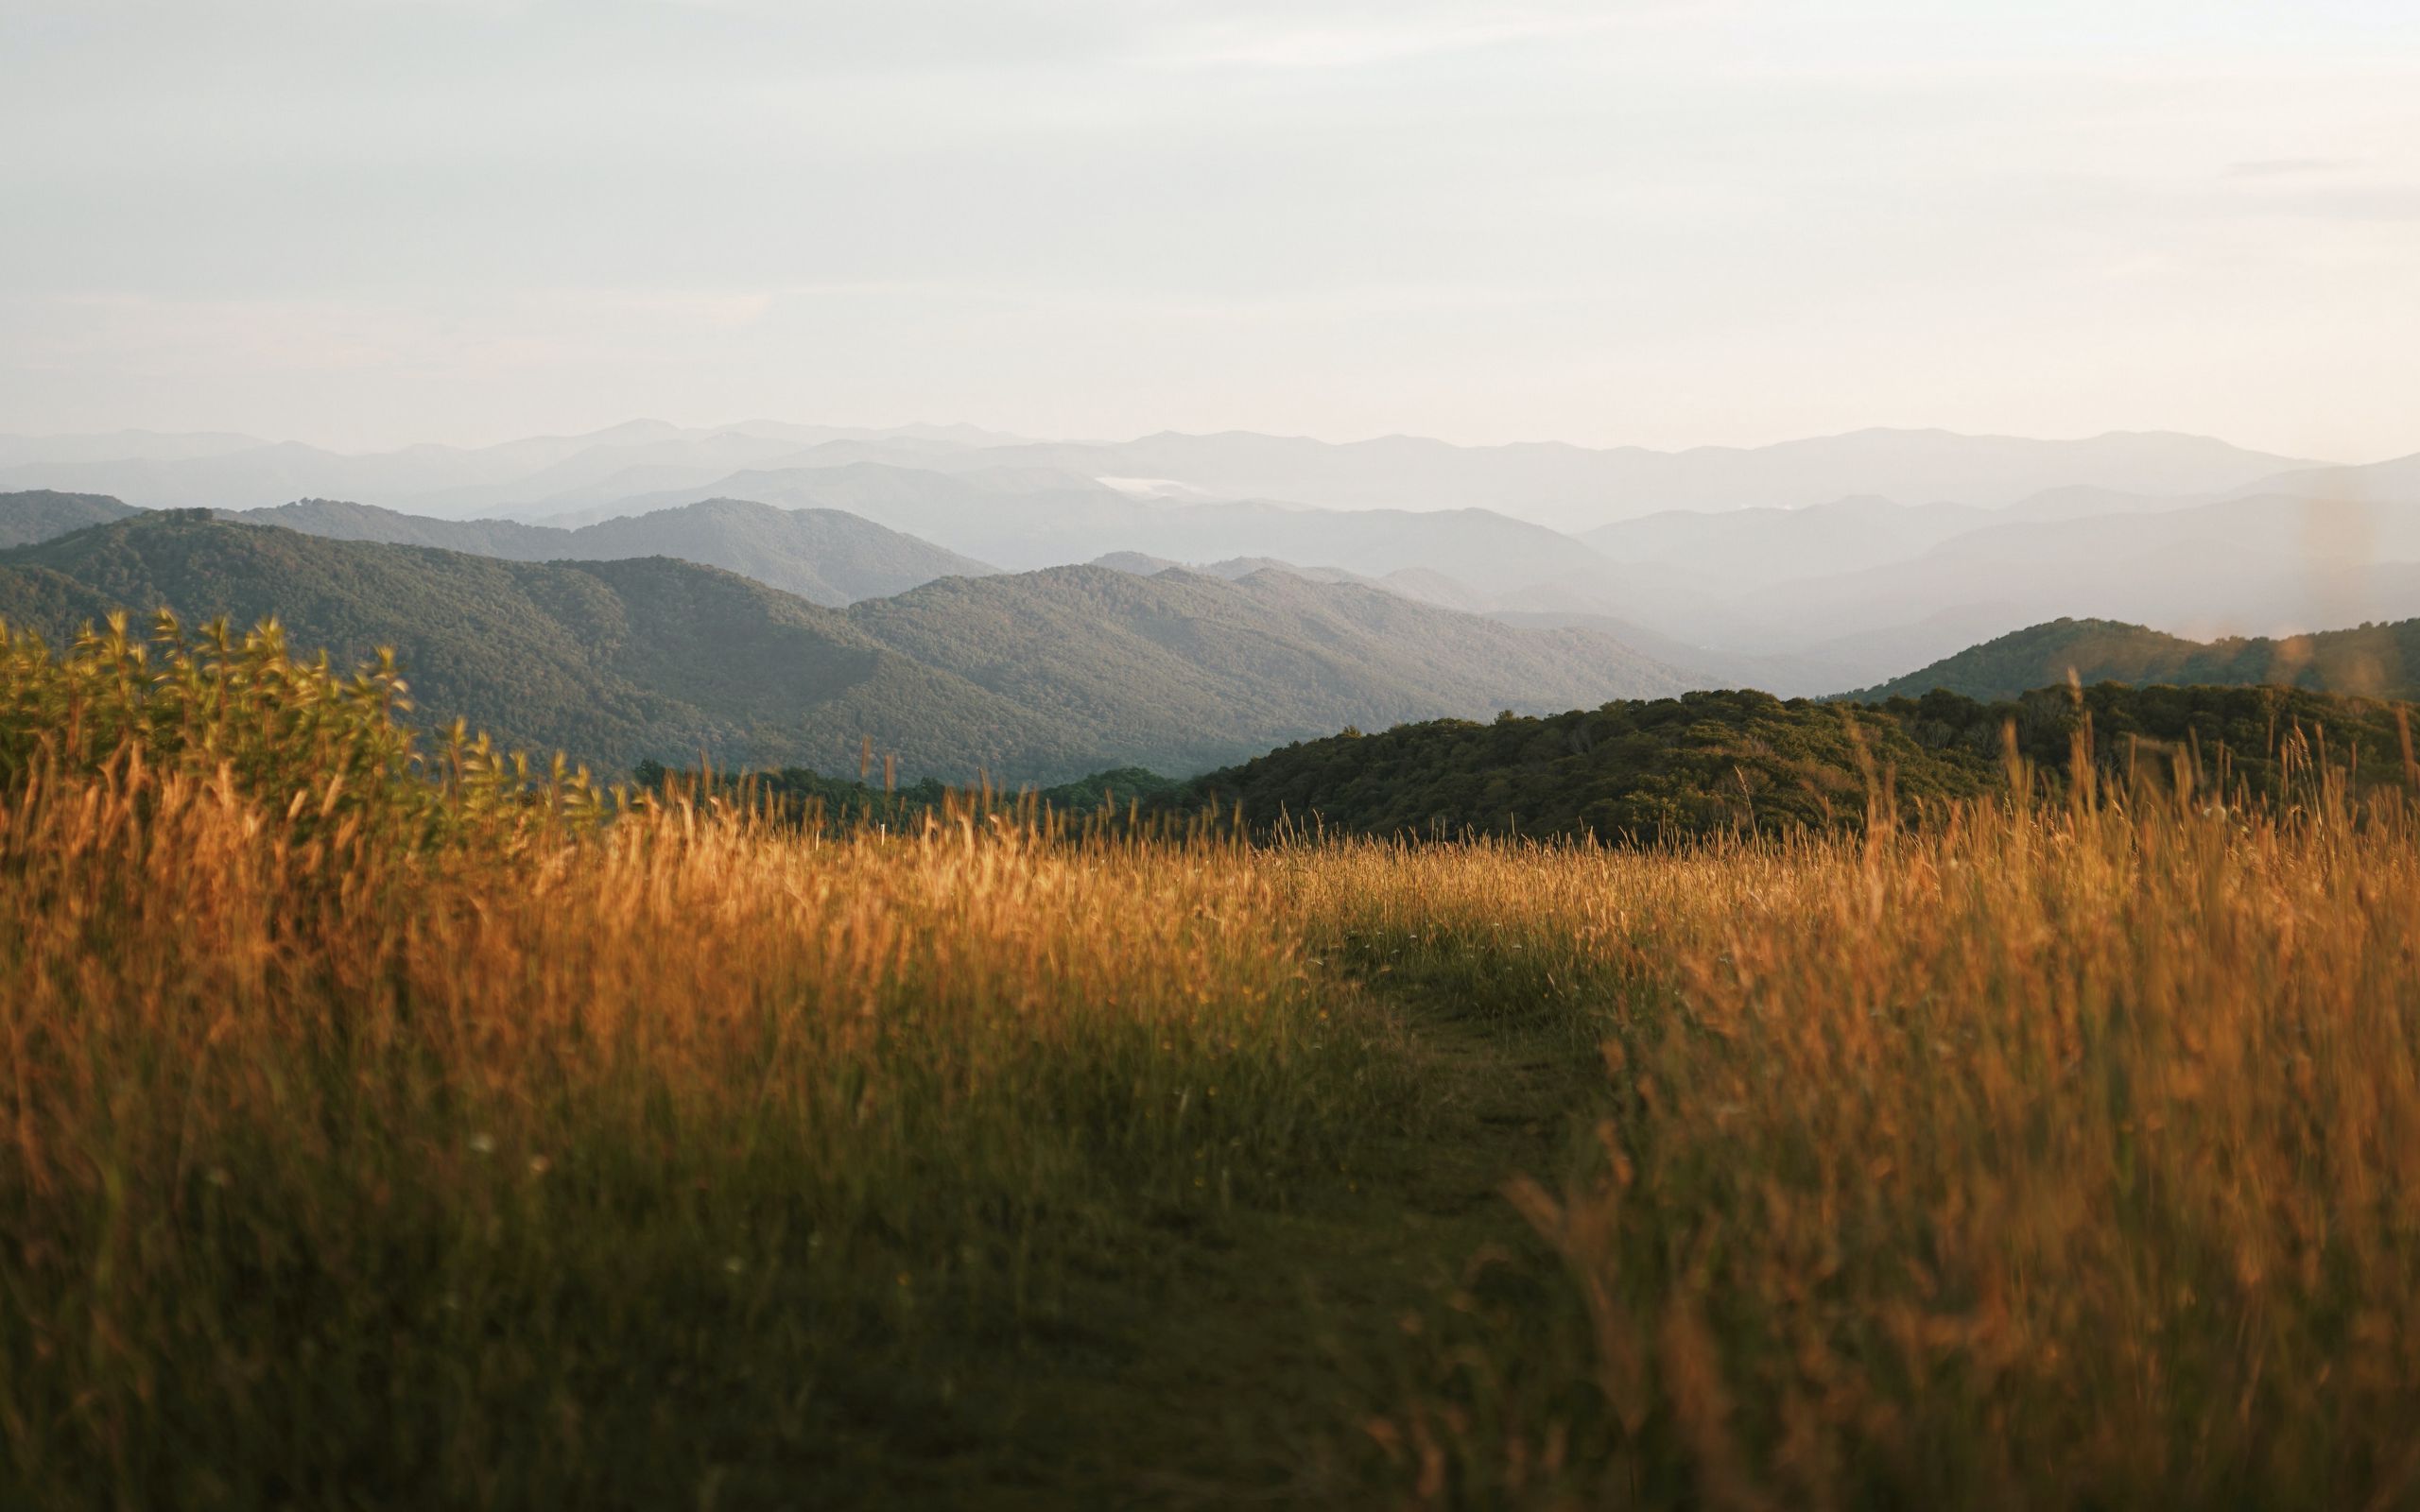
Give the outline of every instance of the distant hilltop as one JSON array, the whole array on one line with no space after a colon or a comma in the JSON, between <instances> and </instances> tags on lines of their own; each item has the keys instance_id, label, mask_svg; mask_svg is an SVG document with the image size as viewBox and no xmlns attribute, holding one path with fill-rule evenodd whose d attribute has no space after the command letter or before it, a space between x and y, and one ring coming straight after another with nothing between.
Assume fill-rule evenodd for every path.
<instances>
[{"instance_id":1,"label":"distant hilltop","mask_svg":"<svg viewBox=\"0 0 2420 1512\"><path fill-rule=\"evenodd\" d=\"M2269 685L2409 699L2420 695L2420 619L2277 638L2257 637L2199 642L2134 625L2100 620L2061 619L1990 640L1906 676L1850 696L1872 702L1943 689L1979 699L2001 699L2072 677L2084 684Z\"/></svg>"}]
</instances>

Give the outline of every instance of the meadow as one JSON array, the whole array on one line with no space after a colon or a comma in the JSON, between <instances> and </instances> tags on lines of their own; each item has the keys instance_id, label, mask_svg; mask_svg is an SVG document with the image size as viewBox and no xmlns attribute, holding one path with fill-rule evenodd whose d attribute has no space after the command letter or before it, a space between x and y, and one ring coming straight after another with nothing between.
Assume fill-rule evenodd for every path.
<instances>
[{"instance_id":1,"label":"meadow","mask_svg":"<svg viewBox=\"0 0 2420 1512\"><path fill-rule=\"evenodd\" d=\"M970 799L908 832L803 824L739 791L624 790L399 724L409 692L391 664L345 677L255 634L160 625L147 641L107 629L66 653L0 638L0 1503L12 1506L1674 1505L2410 1505L2420 1500L2420 845L2408 790L2351 795L2315 731L2282 733L2278 793L2256 803L2148 761L2121 789L2011 767L2004 793L1902 815L1880 771L1862 825L1648 847L1491 840L1413 845L1195 823L1145 829Z\"/></svg>"}]
</instances>

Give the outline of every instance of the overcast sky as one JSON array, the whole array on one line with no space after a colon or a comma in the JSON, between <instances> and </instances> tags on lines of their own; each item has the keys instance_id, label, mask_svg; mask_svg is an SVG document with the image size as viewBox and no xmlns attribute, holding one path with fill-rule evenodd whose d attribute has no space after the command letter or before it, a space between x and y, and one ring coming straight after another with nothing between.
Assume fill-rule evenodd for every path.
<instances>
[{"instance_id":1,"label":"overcast sky","mask_svg":"<svg viewBox=\"0 0 2420 1512\"><path fill-rule=\"evenodd\" d=\"M2067 437L2123 427L2195 430L2291 454L2362 461L2420 449L2420 4L2410 0L1498 0L1489 3L1150 0L586 0L8 1L0 4L0 431L228 428L350 447L584 429L640 415L700 424L758 416L852 424L958 420L1048 437L1242 427L1343 438L1402 431L1472 441L1754 443L1881 423Z\"/></svg>"}]
</instances>

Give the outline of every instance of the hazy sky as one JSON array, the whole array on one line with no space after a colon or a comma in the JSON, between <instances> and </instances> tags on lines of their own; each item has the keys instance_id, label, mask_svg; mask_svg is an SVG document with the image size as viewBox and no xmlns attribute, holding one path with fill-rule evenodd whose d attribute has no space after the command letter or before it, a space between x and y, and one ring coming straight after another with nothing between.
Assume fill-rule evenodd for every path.
<instances>
[{"instance_id":1,"label":"hazy sky","mask_svg":"<svg viewBox=\"0 0 2420 1512\"><path fill-rule=\"evenodd\" d=\"M2196 430L2290 453L2361 461L2420 449L2420 4L2412 0L1548 0L1209 3L1205 0L580 0L562 5L493 0L0 0L0 431L220 427L354 446L583 429L640 414L696 423L759 416L855 424L958 420L1054 437L1243 427L1347 438L1404 430L1469 441L1755 442L1880 423L2066 436L2136 426Z\"/></svg>"}]
</instances>

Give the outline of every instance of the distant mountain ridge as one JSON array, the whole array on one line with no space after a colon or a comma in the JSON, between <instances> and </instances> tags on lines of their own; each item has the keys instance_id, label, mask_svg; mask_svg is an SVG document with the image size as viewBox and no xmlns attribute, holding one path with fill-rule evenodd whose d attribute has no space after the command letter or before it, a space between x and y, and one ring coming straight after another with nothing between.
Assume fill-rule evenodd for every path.
<instances>
[{"instance_id":1,"label":"distant mountain ridge","mask_svg":"<svg viewBox=\"0 0 2420 1512\"><path fill-rule=\"evenodd\" d=\"M998 569L845 512L824 509L781 509L758 502L718 498L570 529L503 520L449 521L330 500L305 500L273 508L228 513L232 520L276 525L337 539L425 545L523 561L609 560L659 555L732 571L828 608L899 593L942 576L990 575Z\"/></svg>"},{"instance_id":2,"label":"distant mountain ridge","mask_svg":"<svg viewBox=\"0 0 2420 1512\"><path fill-rule=\"evenodd\" d=\"M2202 626L2260 635L2420 613L2420 510L2343 505L2276 495L2256 495L2172 510L2046 522L2013 522L1961 535L1904 561L1766 586L1754 594L1753 607L1767 622L1822 626L1833 635L1879 630L1929 615L1964 615L1928 662L1967 642L2062 616L2150 623L2182 630Z\"/></svg>"},{"instance_id":3,"label":"distant mountain ridge","mask_svg":"<svg viewBox=\"0 0 2420 1512\"><path fill-rule=\"evenodd\" d=\"M1014 571L1092 560L1110 551L1131 552L1181 562L1253 557L1319 563L1374 578L1407 569L1440 571L1484 592L1503 592L1597 558L1589 548L1560 533L1490 510L1323 509L1256 500L1182 502L1146 500L1070 475L1058 486L1001 490L983 486L967 473L860 461L837 466L741 472L692 489L644 495L612 507L614 511L663 508L709 495L747 498L781 507L839 508Z\"/></svg>"},{"instance_id":4,"label":"distant mountain ridge","mask_svg":"<svg viewBox=\"0 0 2420 1512\"><path fill-rule=\"evenodd\" d=\"M2083 490L2065 490L2002 512L1857 500L1806 510L1656 516L1590 534L1599 554L1619 558L1611 569L1573 573L1530 590L1531 611L1611 615L1725 657L1816 657L1842 674L1818 693L1871 684L1999 635L2063 616L2150 624L2179 634L2272 635L2420 614L2420 504L2262 493L2180 505Z\"/></svg>"},{"instance_id":5,"label":"distant mountain ridge","mask_svg":"<svg viewBox=\"0 0 2420 1512\"><path fill-rule=\"evenodd\" d=\"M1754 448L1707 446L1668 453L1635 447L1594 449L1551 442L1472 448L1407 436L1340 444L1240 432L1205 436L1164 433L1103 449L1052 445L996 450L1102 475L1165 477L1232 496L1282 498L1328 507L1493 508L1560 528L1583 528L1655 510L1801 507L1858 493L1997 507L2059 485L2086 484L2145 493L2192 494L2237 487L2305 464L2207 438L2166 433L2115 433L2073 441L1879 428Z\"/></svg>"},{"instance_id":6,"label":"distant mountain ridge","mask_svg":"<svg viewBox=\"0 0 2420 1512\"><path fill-rule=\"evenodd\" d=\"M1426 709L1485 715L1506 708L1539 713L1624 695L1681 691L1687 679L1604 636L1582 630L1528 631L1427 606L1357 584L1322 584L1283 571L1259 571L1229 581L1172 569L1148 577L1091 565L986 578L940 580L902 595L851 606L849 620L882 644L1059 719L1102 730L1120 762L1169 772L1196 771L1235 752L1351 724L1392 726Z\"/></svg>"},{"instance_id":7,"label":"distant mountain ridge","mask_svg":"<svg viewBox=\"0 0 2420 1512\"><path fill-rule=\"evenodd\" d=\"M0 497L0 549L29 544L94 524L124 518L141 512L116 499L101 495L62 493L47 490L30 490L14 495Z\"/></svg>"},{"instance_id":8,"label":"distant mountain ridge","mask_svg":"<svg viewBox=\"0 0 2420 1512\"><path fill-rule=\"evenodd\" d=\"M1613 630L1669 665L1809 696L1876 682L1993 637L2061 615L2143 623L2181 634L2273 634L2420 612L2420 460L2336 469L2170 433L2126 433L2056 441L1884 428L1754 448L1466 447L1403 436L1342 444L1248 433L1163 434L1113 442L1037 441L947 425L867 429L752 421L703 429L648 421L477 448L413 447L361 457L230 437L0 438L0 479L90 492L114 475L136 505L264 505L333 497L422 517L420 525L339 531L535 558L661 551L741 571L828 605L895 593L925 576L992 567L1022 572L1128 554L1239 576L1245 563L1277 563L1473 612ZM897 568L853 577L836 541L782 544L775 524L722 521L691 540L627 527L552 546L511 526L578 530L718 499L853 515L959 560L945 565L892 541ZM429 517L480 525L468 536L435 531Z\"/></svg>"},{"instance_id":9,"label":"distant mountain ridge","mask_svg":"<svg viewBox=\"0 0 2420 1512\"><path fill-rule=\"evenodd\" d=\"M0 437L0 490L43 488L105 492L163 507L255 508L302 497L337 497L460 517L494 511L499 504L534 497L532 489L593 483L598 475L638 466L685 465L684 475L700 466L720 472L837 440L873 440L908 453L1015 443L1021 438L967 427L915 425L884 429L820 426L761 420L702 429L641 419L578 435L531 437L482 447L419 444L367 454L342 453L302 443L224 435L164 436L142 431L82 437Z\"/></svg>"},{"instance_id":10,"label":"distant mountain ridge","mask_svg":"<svg viewBox=\"0 0 2420 1512\"><path fill-rule=\"evenodd\" d=\"M146 512L0 554L0 618L58 638L116 607L143 615L164 603L190 620L224 614L242 627L274 613L297 644L357 662L382 644L397 647L425 719L463 716L510 744L566 751L614 771L642 761L854 771L863 742L901 756L908 778L1057 782L1128 765L1182 774L1350 723L1554 707L1681 686L1680 674L1585 631L1539 635L1359 587L1260 572L1235 583L1179 572L1145 578L1099 568L940 580L837 612L730 573L658 556L609 561L513 561L424 546L334 539L188 511Z\"/></svg>"},{"instance_id":11,"label":"distant mountain ridge","mask_svg":"<svg viewBox=\"0 0 2420 1512\"><path fill-rule=\"evenodd\" d=\"M1580 538L1613 560L1631 566L1656 564L1697 573L1713 566L1734 584L1763 585L1866 569L1910 559L1970 534L1994 528L2165 513L2189 507L2192 502L2083 486L2049 489L1996 508L1958 503L1907 504L1872 494L1845 497L1795 508L1754 507L1722 511L1666 510L1588 530Z\"/></svg>"},{"instance_id":12,"label":"distant mountain ridge","mask_svg":"<svg viewBox=\"0 0 2420 1512\"><path fill-rule=\"evenodd\" d=\"M1489 509L1563 529L1583 529L1654 510L1800 507L1859 494L1996 507L2056 486L2085 485L2152 495L2215 495L2321 464L2171 433L2119 433L2063 441L1881 428L1759 447L1593 448L1552 442L1472 447L1402 435L1344 443L1252 433L1161 433L1116 443L1030 441L961 427L914 426L877 430L754 421L703 429L636 421L582 436L533 438L478 449L424 445L354 455L290 442L240 445L247 438L123 437L113 456L107 438L0 438L0 489L42 488L112 493L163 506L251 508L307 496L350 498L391 507L466 517L548 504L552 513L656 490L706 488L736 471L868 461L959 472L1043 469L1098 478L1164 479L1222 499L1270 498L1336 508Z\"/></svg>"},{"instance_id":13,"label":"distant mountain ridge","mask_svg":"<svg viewBox=\"0 0 2420 1512\"><path fill-rule=\"evenodd\" d=\"M2308 468L2269 477L2233 490L2233 495L2281 494L2296 497L2369 505L2399 505L2408 507L2420 502L2420 453L2361 466L2325 466Z\"/></svg>"},{"instance_id":14,"label":"distant mountain ridge","mask_svg":"<svg viewBox=\"0 0 2420 1512\"><path fill-rule=\"evenodd\" d=\"M1169 570L1182 570L1235 581L1263 571L1273 571L1321 582L1348 582L1443 608L1481 613L1486 606L1482 595L1441 573L1423 568L1403 568L1375 578L1333 567L1303 565L1267 557L1238 557L1209 563L1184 563L1137 552L1124 551L1106 554L1091 564L1147 576Z\"/></svg>"},{"instance_id":15,"label":"distant mountain ridge","mask_svg":"<svg viewBox=\"0 0 2420 1512\"><path fill-rule=\"evenodd\" d=\"M1705 648L1694 665L1765 666L1791 679L1781 691L1827 694L1939 658L1973 642L2061 614L2146 620L2178 628L2221 627L2256 634L2420 611L2420 507L2340 507L2372 516L2320 529L2335 504L2281 493L2212 500L2165 499L2092 485L2054 486L1996 509L1953 503L1905 506L1879 497L1839 498L1800 509L1669 510L1570 537L1490 510L1309 509L1263 502L1140 498L1074 487L1014 498L987 496L963 474L859 461L841 469L810 468L724 477L713 489L782 504L845 507L1011 569L1114 556L1206 563L1271 558L1379 582L1392 591L1488 613L1578 615L1628 623L1673 644ZM1799 678L1784 669L1795 662L1834 671ZM654 506L685 497L678 492L631 502Z\"/></svg>"},{"instance_id":16,"label":"distant mountain ridge","mask_svg":"<svg viewBox=\"0 0 2420 1512\"><path fill-rule=\"evenodd\" d=\"M648 757L692 762L701 750L720 764L853 765L861 740L918 753L943 771L1082 768L1081 738L948 675L922 666L866 637L838 613L732 574L659 557L610 562L516 562L424 547L332 540L275 527L216 521L201 512L162 510L0 554L0 618L57 639L112 609L130 610L137 625L164 604L191 622L224 615L240 630L275 615L298 649L326 648L339 665L360 663L383 644L397 648L424 722L461 717L510 745L566 752L614 771Z\"/></svg>"},{"instance_id":17,"label":"distant mountain ridge","mask_svg":"<svg viewBox=\"0 0 2420 1512\"><path fill-rule=\"evenodd\" d=\"M1657 510L1803 507L1863 493L1910 501L1946 500L1985 508L2011 505L2048 490L2080 485L2145 495L2210 495L2312 465L2298 459L2240 449L2211 438L2163 433L2116 433L2077 440L2048 440L1923 431L1876 429L1757 448L1704 447L1677 452L1540 443L1470 448L1411 436L1342 443L1238 432L1201 435L1168 432L1118 443L1040 442L911 455L873 441L849 447L849 458L956 471L1009 465L1053 469L1092 478L1159 479L1219 498L1273 499L1326 508L1488 509L1559 529L1583 529Z\"/></svg>"},{"instance_id":18,"label":"distant mountain ridge","mask_svg":"<svg viewBox=\"0 0 2420 1512\"><path fill-rule=\"evenodd\" d=\"M1979 699L2007 698L2032 688L2074 679L2084 684L2104 682L2181 686L2266 685L2404 699L2420 696L2420 619L2277 638L2233 638L2204 643L2118 621L2061 619L1996 638L1893 680L1846 696L1862 701L1918 696L1939 688Z\"/></svg>"}]
</instances>

